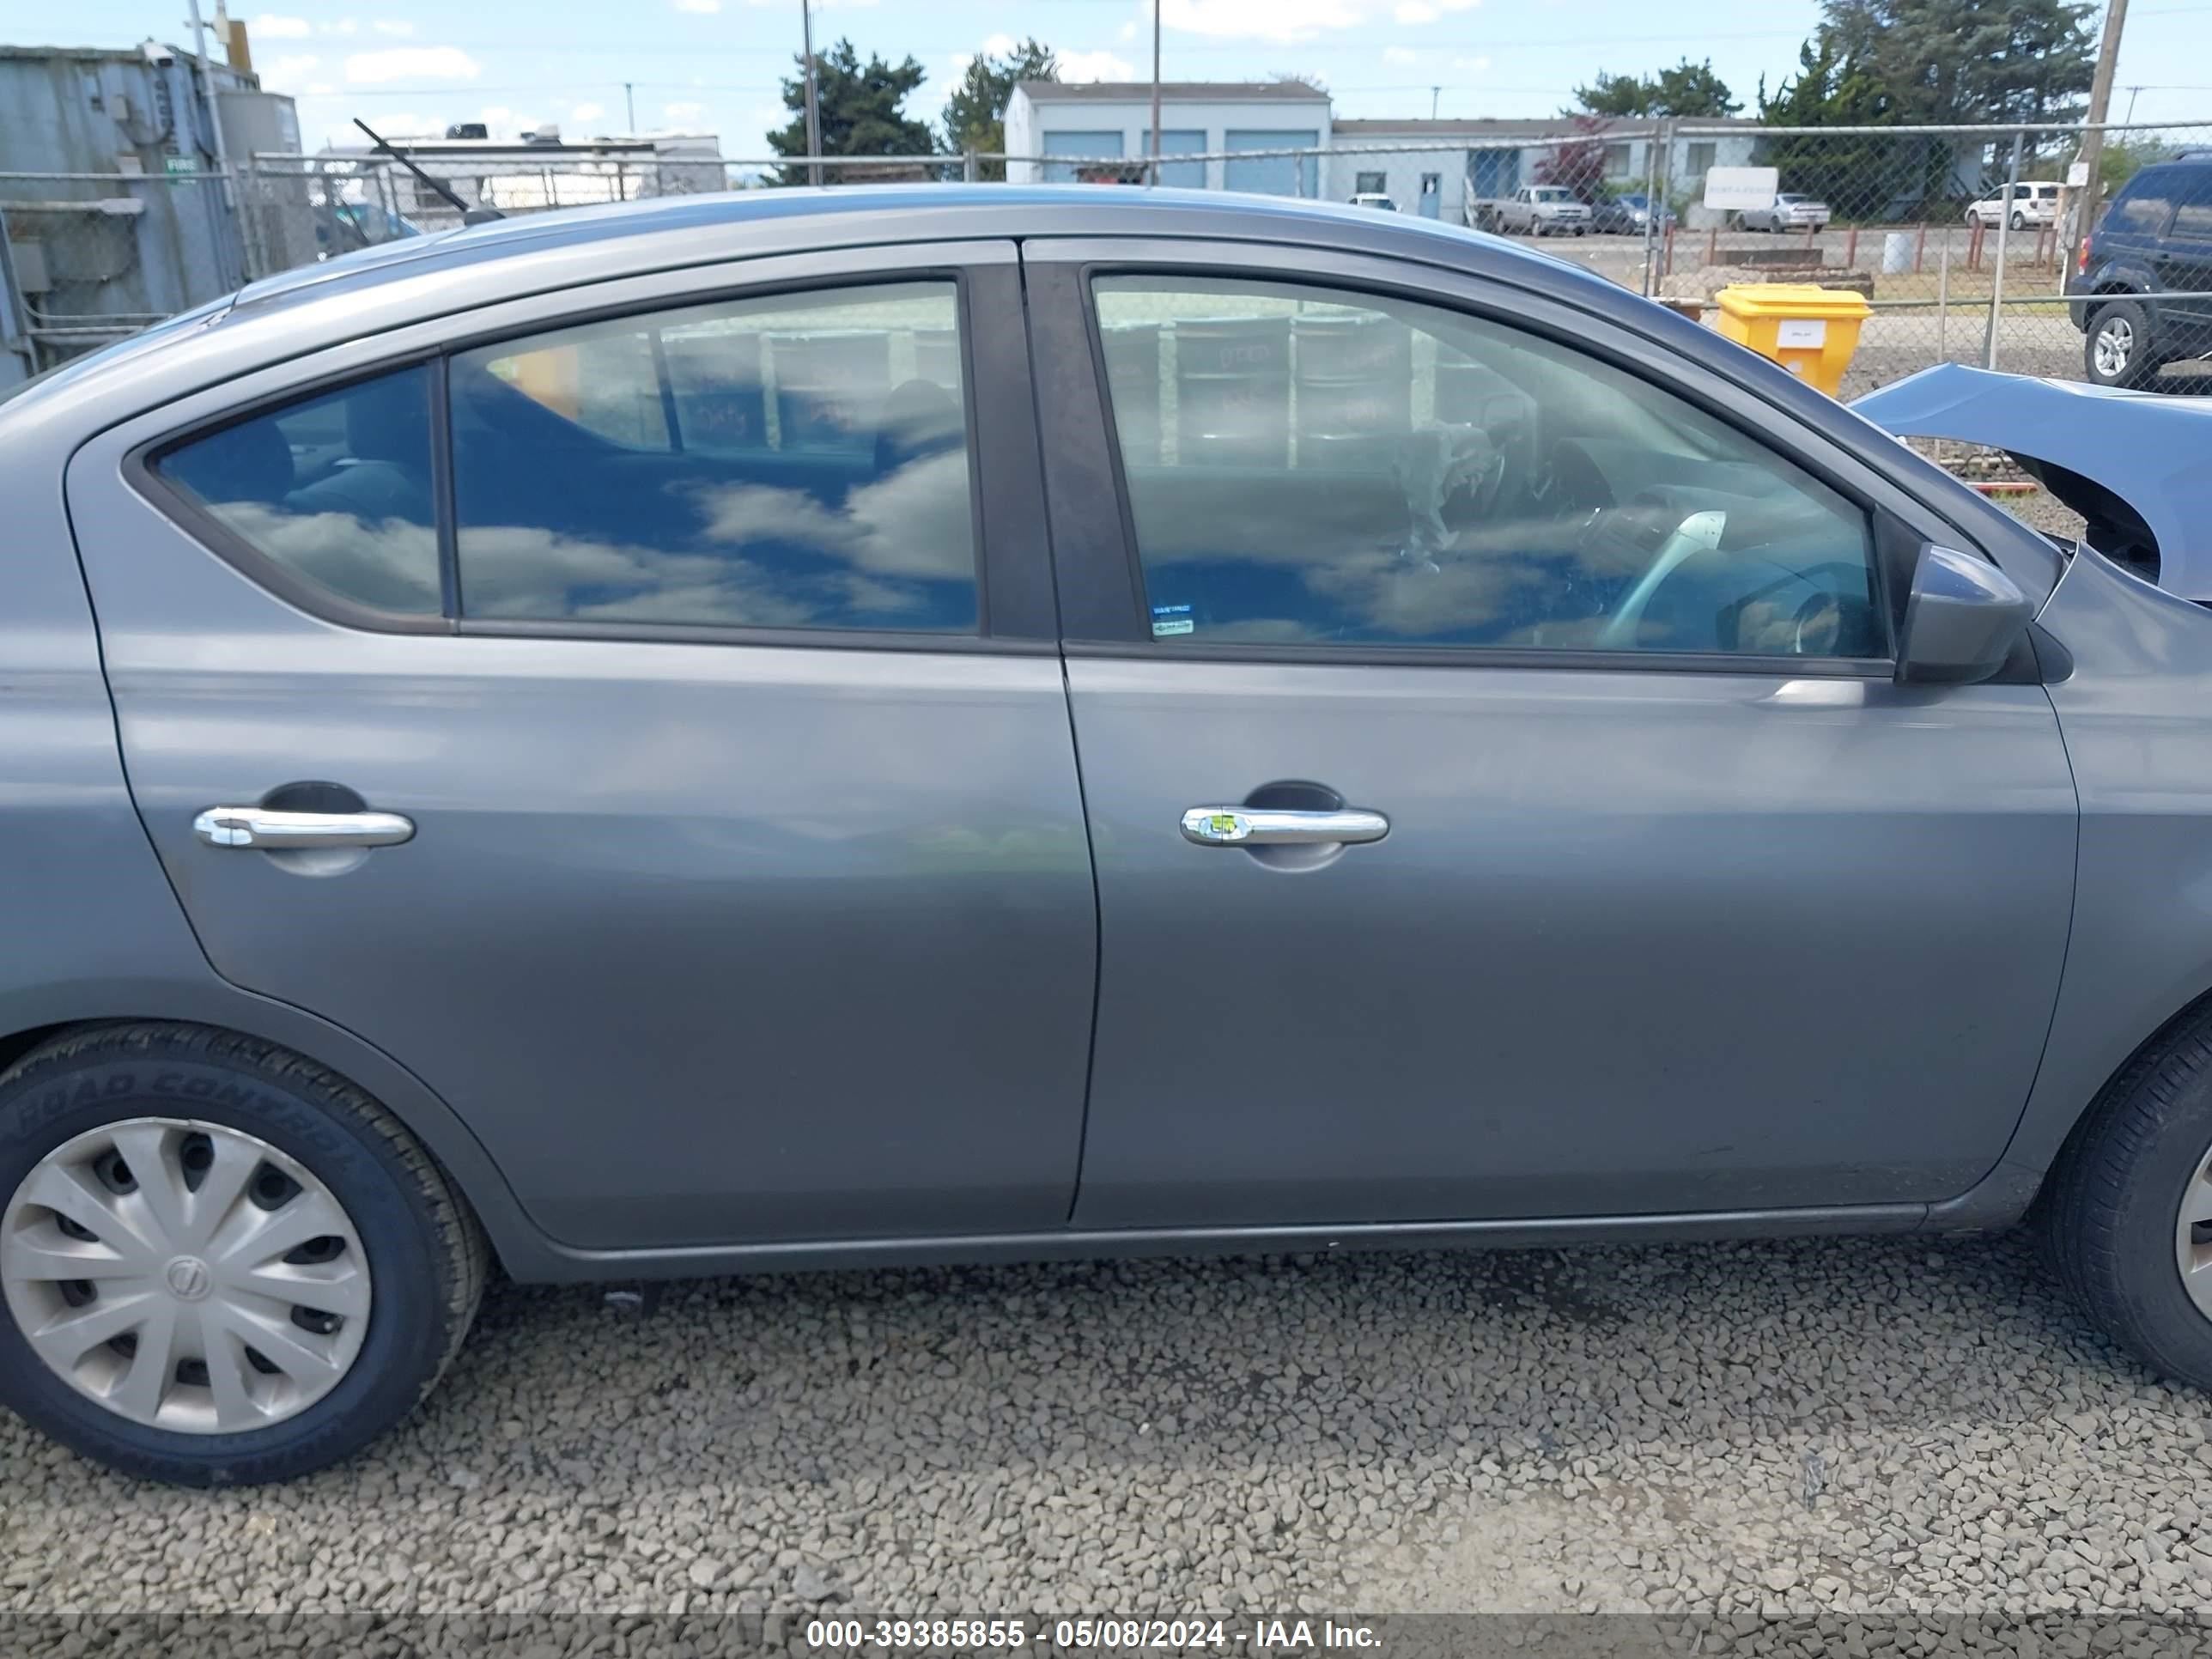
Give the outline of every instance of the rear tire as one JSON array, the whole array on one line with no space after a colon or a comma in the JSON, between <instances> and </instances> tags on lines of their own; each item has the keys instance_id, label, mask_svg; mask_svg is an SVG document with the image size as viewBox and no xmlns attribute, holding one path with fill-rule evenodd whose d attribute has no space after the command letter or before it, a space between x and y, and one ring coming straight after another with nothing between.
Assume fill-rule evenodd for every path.
<instances>
[{"instance_id":1,"label":"rear tire","mask_svg":"<svg viewBox=\"0 0 2212 1659\"><path fill-rule=\"evenodd\" d=\"M2084 366L2087 378L2094 385L2138 389L2154 379L2163 362L2154 349L2152 322L2144 306L2131 298L2101 301L2091 310L2085 335Z\"/></svg>"},{"instance_id":2,"label":"rear tire","mask_svg":"<svg viewBox=\"0 0 2212 1659\"><path fill-rule=\"evenodd\" d=\"M2046 1253L2060 1280L2077 1304L2100 1328L2157 1371L2179 1382L2212 1390L2212 1219L2190 1224L2191 1215L2212 1217L2212 1013L2204 1013L2145 1049L2106 1088L2063 1150L2038 1207Z\"/></svg>"},{"instance_id":3,"label":"rear tire","mask_svg":"<svg viewBox=\"0 0 2212 1659\"><path fill-rule=\"evenodd\" d=\"M143 1023L87 1028L40 1046L0 1075L0 1401L81 1455L134 1477L195 1487L295 1479L349 1457L411 1413L450 1364L477 1312L489 1255L480 1228L441 1169L398 1122L352 1084L300 1056L241 1035L181 1024ZM55 1322L103 1308L125 1333L69 1358L85 1337L55 1334ZM72 1250L112 1277L65 1279ZM312 1224L319 1234L279 1258L270 1252ZM261 1231L289 1218L289 1231L256 1249ZM346 1279L352 1301L339 1303L331 1279Z\"/></svg>"}]
</instances>

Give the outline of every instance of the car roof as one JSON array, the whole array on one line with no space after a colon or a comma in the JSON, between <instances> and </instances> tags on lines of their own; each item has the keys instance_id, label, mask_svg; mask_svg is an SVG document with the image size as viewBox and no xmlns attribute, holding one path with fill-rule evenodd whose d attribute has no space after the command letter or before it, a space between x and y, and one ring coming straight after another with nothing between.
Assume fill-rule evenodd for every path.
<instances>
[{"instance_id":1,"label":"car roof","mask_svg":"<svg viewBox=\"0 0 2212 1659\"><path fill-rule=\"evenodd\" d=\"M1102 236L1188 239L1338 248L1469 270L1605 305L1643 304L1614 283L1557 258L1488 234L1411 216L1382 216L1352 204L1204 191L987 184L778 188L677 196L545 212L388 241L261 279L196 313L191 329L160 327L115 350L71 364L0 405L0 425L65 391L80 398L125 375L155 389L143 407L262 364L440 315L617 278L767 256L941 242Z\"/></svg>"},{"instance_id":2,"label":"car roof","mask_svg":"<svg viewBox=\"0 0 2212 1659\"><path fill-rule=\"evenodd\" d=\"M0 402L0 439L44 424L65 441L275 363L458 313L653 273L878 246L1103 237L1249 244L1369 255L1455 270L1556 297L1650 335L1697 328L1583 266L1496 236L1407 214L1380 215L1359 204L1185 190L981 184L777 188L663 198L546 212L390 241L260 280L193 315L190 327L164 325L115 349L70 364Z\"/></svg>"}]
</instances>

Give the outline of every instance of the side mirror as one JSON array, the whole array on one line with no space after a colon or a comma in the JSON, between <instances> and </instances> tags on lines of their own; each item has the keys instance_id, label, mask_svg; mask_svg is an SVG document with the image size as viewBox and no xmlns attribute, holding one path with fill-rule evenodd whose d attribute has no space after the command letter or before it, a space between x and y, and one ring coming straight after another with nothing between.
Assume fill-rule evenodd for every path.
<instances>
[{"instance_id":1,"label":"side mirror","mask_svg":"<svg viewBox=\"0 0 2212 1659\"><path fill-rule=\"evenodd\" d=\"M2033 617L2034 605L2011 579L1989 561L1929 543L1919 550L1905 614L1897 679L1904 683L1966 684L1989 679L2004 666Z\"/></svg>"}]
</instances>

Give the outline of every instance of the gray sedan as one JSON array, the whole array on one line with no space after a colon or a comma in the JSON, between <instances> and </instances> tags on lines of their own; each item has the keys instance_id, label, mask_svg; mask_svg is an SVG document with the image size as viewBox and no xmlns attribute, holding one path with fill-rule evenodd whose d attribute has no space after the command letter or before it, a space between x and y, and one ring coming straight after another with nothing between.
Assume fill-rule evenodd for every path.
<instances>
[{"instance_id":1,"label":"gray sedan","mask_svg":"<svg viewBox=\"0 0 2212 1659\"><path fill-rule=\"evenodd\" d=\"M67 368L0 407L10 538L0 614L0 1399L74 1448L135 1476L210 1486L292 1477L352 1454L410 1411L454 1356L488 1272L569 1282L899 1261L1999 1227L2035 1208L2083 1305L2150 1366L2212 1383L2212 618L2083 548L2041 537L1782 370L1578 268L1405 215L1189 194L989 187L682 198L416 237L268 281Z\"/></svg>"}]
</instances>

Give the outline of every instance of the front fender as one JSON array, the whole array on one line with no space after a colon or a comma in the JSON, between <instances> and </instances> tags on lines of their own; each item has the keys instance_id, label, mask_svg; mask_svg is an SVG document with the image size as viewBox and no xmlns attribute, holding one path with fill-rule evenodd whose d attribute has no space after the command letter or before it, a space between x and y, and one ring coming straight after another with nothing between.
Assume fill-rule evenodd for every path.
<instances>
[{"instance_id":1,"label":"front fender","mask_svg":"<svg viewBox=\"0 0 2212 1659\"><path fill-rule=\"evenodd\" d=\"M2087 550L2075 557L2039 620L2074 657L2074 673L2048 686L2075 776L2081 813L2073 927L2046 1052L2027 1108L2000 1168L2039 1179L2097 1094L2147 1040L2212 989L2212 613L2153 588Z\"/></svg>"}]
</instances>

